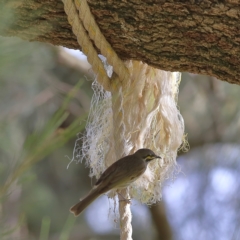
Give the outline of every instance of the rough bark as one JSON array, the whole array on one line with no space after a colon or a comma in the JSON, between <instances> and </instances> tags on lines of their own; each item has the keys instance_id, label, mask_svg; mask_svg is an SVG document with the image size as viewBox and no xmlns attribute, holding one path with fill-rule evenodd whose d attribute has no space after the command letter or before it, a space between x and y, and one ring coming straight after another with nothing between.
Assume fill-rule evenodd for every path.
<instances>
[{"instance_id":1,"label":"rough bark","mask_svg":"<svg viewBox=\"0 0 240 240\"><path fill-rule=\"evenodd\" d=\"M190 0L186 1L174 0L98 0L88 0L92 12L103 33L111 44L115 50L122 59L135 59L143 61L151 65L165 70L176 71L184 71L210 75L231 83L240 84L240 74L238 70L240 65L240 5L239 1L235 0L218 1L214 0ZM65 15L62 2L53 0L31 0L27 1L11 0L5 0L0 2L0 35L5 36L17 36L26 40L47 42L56 45L61 45L70 48L79 49L78 44Z\"/></svg>"}]
</instances>

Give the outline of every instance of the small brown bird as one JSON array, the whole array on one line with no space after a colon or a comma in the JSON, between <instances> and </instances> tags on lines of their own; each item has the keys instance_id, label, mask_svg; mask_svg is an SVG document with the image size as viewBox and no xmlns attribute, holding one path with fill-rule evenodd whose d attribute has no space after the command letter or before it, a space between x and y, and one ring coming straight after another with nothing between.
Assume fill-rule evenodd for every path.
<instances>
[{"instance_id":1,"label":"small brown bird","mask_svg":"<svg viewBox=\"0 0 240 240\"><path fill-rule=\"evenodd\" d=\"M143 174L147 168L148 163L152 160L158 158L162 158L155 154L152 150L148 149L140 149L131 155L129 155L120 159L107 168L100 177L93 188L87 196L76 204L70 210L76 217L89 205L97 198L101 195L113 189L117 189L124 188L128 186Z\"/></svg>"}]
</instances>

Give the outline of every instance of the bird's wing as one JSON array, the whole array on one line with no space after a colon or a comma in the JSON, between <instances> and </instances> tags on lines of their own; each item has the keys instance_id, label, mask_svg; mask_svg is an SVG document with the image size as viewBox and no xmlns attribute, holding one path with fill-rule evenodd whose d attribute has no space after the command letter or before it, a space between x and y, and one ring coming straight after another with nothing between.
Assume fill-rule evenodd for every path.
<instances>
[{"instance_id":1,"label":"bird's wing","mask_svg":"<svg viewBox=\"0 0 240 240\"><path fill-rule=\"evenodd\" d=\"M96 183L95 186L99 189L99 193L104 193L114 188L121 188L126 187L145 171L145 164L144 167L138 171L134 173L132 172L128 165L129 157L124 157L113 164L108 168L104 172Z\"/></svg>"},{"instance_id":2,"label":"bird's wing","mask_svg":"<svg viewBox=\"0 0 240 240\"><path fill-rule=\"evenodd\" d=\"M99 185L100 183L110 175L115 174L115 172L117 168L117 164L116 164L117 162L113 164L103 172L103 173L95 184L95 186Z\"/></svg>"}]
</instances>

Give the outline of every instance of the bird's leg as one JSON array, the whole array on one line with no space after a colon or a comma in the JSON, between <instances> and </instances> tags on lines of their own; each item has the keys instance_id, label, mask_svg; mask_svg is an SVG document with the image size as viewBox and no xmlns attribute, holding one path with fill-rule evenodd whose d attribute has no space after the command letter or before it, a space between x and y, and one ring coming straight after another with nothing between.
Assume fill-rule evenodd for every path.
<instances>
[{"instance_id":1,"label":"bird's leg","mask_svg":"<svg viewBox=\"0 0 240 240\"><path fill-rule=\"evenodd\" d=\"M120 196L122 199L119 198L119 202L124 201L126 201L129 205L131 203L131 199L127 199L118 191L117 190L118 196Z\"/></svg>"}]
</instances>

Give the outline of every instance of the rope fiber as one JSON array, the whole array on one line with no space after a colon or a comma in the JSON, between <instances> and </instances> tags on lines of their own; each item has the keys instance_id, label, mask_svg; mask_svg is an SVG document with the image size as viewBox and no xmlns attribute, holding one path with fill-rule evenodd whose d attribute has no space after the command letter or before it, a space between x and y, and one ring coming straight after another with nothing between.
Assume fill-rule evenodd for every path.
<instances>
[{"instance_id":1,"label":"rope fiber","mask_svg":"<svg viewBox=\"0 0 240 240\"><path fill-rule=\"evenodd\" d=\"M182 143L187 144L184 140L184 121L176 105L180 80L180 73L175 73L167 72L153 68L141 62L135 61L122 62L105 38L98 27L90 10L86 0L63 0L65 12L68 16L68 21L72 25L72 29L83 51L86 55L96 75L96 79L93 83L94 95L92 99L91 107L86 127L86 134L78 138L75 144L72 160L81 161L87 158L87 164L90 168L90 176L98 178L105 169L118 159L129 154L134 152L140 148L150 148L157 154L161 155L162 159L152 161L144 174L128 188L120 191L120 195L126 199L133 197L143 203L152 204L161 200L161 190L163 182L167 178L174 178L174 174L177 170L176 160L177 152ZM132 240L132 233L130 204L126 201L119 201L120 227L121 229L120 240ZM106 57L107 61L110 65L106 67L100 59L96 50L99 49L102 55ZM117 192L113 191L108 196L115 199ZM108 72L111 72L111 66L113 71L109 78Z\"/></svg>"}]
</instances>

